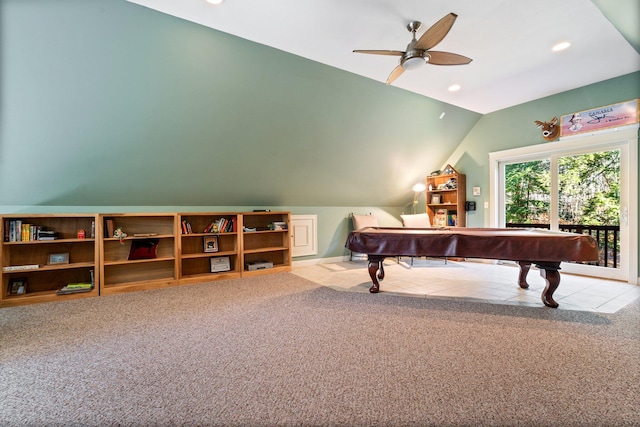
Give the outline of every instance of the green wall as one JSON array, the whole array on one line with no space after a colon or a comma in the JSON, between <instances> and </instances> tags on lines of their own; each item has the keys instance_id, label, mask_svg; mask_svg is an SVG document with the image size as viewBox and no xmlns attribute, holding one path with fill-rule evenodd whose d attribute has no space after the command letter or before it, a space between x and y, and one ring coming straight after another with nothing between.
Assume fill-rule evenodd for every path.
<instances>
[{"instance_id":1,"label":"green wall","mask_svg":"<svg viewBox=\"0 0 640 427\"><path fill-rule=\"evenodd\" d=\"M2 44L0 52L2 92L0 163L0 205L64 206L109 205L289 205L312 206L397 206L411 202L410 186L424 178L424 171L436 169L480 118L478 114L178 19L122 0L3 0L1 12ZM447 113L444 120L437 119L443 111Z\"/></svg>"},{"instance_id":2,"label":"green wall","mask_svg":"<svg viewBox=\"0 0 640 427\"><path fill-rule=\"evenodd\" d=\"M342 256L351 212L377 214L382 225L399 225L399 214L411 210L411 186L448 162L467 175L468 189L477 184L488 190L488 152L543 142L534 121L573 111L638 97L638 73L518 106L484 116L216 31L119 0L0 0L0 213L32 212L219 211L265 208L290 210L295 214L318 214L319 257ZM485 225L481 208L469 217L469 225Z\"/></svg>"}]
</instances>

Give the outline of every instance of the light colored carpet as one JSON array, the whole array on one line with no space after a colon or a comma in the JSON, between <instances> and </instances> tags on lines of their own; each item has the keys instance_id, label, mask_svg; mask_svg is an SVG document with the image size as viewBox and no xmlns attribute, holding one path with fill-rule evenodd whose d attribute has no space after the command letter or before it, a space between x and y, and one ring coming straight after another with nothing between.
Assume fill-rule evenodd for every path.
<instances>
[{"instance_id":1,"label":"light colored carpet","mask_svg":"<svg viewBox=\"0 0 640 427\"><path fill-rule=\"evenodd\" d=\"M640 426L638 407L640 392L640 303L635 301L613 314L479 303L439 298L408 298L397 295L339 292L288 273L200 284L88 299L0 309L0 426L427 426Z\"/></svg>"}]
</instances>

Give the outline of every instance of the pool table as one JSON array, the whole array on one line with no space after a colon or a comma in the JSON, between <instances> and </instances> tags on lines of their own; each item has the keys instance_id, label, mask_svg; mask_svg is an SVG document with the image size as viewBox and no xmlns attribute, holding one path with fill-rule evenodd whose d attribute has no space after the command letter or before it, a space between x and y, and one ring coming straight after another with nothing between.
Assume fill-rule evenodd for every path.
<instances>
[{"instance_id":1,"label":"pool table","mask_svg":"<svg viewBox=\"0 0 640 427\"><path fill-rule=\"evenodd\" d=\"M546 286L542 293L542 301L547 307L557 308L558 304L552 297L560 282L560 263L564 261L588 262L598 260L598 246L593 236L541 229L513 228L401 228L368 227L351 232L345 245L351 251L368 255L368 270L373 283L370 289L371 294L380 291L380 282L384 277L383 262L385 258L402 256L417 257L451 257L508 260L516 261L520 266L518 283L521 288L528 288L526 277L533 263L540 269L540 275L546 280Z\"/></svg>"}]
</instances>

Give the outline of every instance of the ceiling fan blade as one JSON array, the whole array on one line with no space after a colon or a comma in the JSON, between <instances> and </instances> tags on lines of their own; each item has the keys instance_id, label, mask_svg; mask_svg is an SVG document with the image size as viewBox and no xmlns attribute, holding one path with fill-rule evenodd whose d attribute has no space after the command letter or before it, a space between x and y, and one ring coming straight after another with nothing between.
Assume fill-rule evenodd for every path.
<instances>
[{"instance_id":1,"label":"ceiling fan blade","mask_svg":"<svg viewBox=\"0 0 640 427\"><path fill-rule=\"evenodd\" d=\"M415 46L416 49L427 50L434 47L443 40L450 30L454 23L457 17L457 15L453 13L449 13L429 28L419 39Z\"/></svg>"},{"instance_id":2,"label":"ceiling fan blade","mask_svg":"<svg viewBox=\"0 0 640 427\"><path fill-rule=\"evenodd\" d=\"M386 84L389 85L399 77L405 70L405 69L402 65L398 65L391 73L387 79Z\"/></svg>"},{"instance_id":3,"label":"ceiling fan blade","mask_svg":"<svg viewBox=\"0 0 640 427\"><path fill-rule=\"evenodd\" d=\"M470 63L472 59L465 56L448 52L436 51L430 51L426 53L429 55L429 59L428 64L439 65L462 65Z\"/></svg>"},{"instance_id":4,"label":"ceiling fan blade","mask_svg":"<svg viewBox=\"0 0 640 427\"><path fill-rule=\"evenodd\" d=\"M375 55L379 55L398 56L402 56L405 52L394 50L353 50L354 53L377 54Z\"/></svg>"}]
</instances>

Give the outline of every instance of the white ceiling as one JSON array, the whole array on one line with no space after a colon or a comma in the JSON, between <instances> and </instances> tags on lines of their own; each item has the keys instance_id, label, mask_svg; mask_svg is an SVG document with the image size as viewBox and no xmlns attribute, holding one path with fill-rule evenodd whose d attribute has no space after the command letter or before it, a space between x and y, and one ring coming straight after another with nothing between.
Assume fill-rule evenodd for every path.
<instances>
[{"instance_id":1,"label":"white ceiling","mask_svg":"<svg viewBox=\"0 0 640 427\"><path fill-rule=\"evenodd\" d=\"M417 38L431 25L450 12L456 13L458 18L448 35L434 50L453 52L472 58L471 64L459 66L426 65L419 70L407 71L392 84L397 87L483 114L640 70L640 56L591 0L447 0L226 0L222 5L214 6L203 0L128 0L135 3L227 33L375 80L383 84L398 62L398 57L352 53L354 49L404 50L412 37L405 27L409 21L418 20L423 22ZM565 51L552 53L551 46L562 41L570 41L573 45ZM639 4L637 0L615 1L615 6ZM462 88L457 92L449 92L447 87L458 83Z\"/></svg>"}]
</instances>

